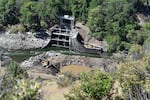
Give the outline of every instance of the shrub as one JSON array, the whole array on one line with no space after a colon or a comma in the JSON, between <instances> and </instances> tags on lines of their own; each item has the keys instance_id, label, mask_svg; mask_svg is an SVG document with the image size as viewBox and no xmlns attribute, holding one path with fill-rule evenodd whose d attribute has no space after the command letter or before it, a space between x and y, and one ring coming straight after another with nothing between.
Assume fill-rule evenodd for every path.
<instances>
[{"instance_id":1,"label":"shrub","mask_svg":"<svg viewBox=\"0 0 150 100\"><path fill-rule=\"evenodd\" d=\"M31 80L31 79L26 76L28 76L26 70L20 67L17 63L13 62L6 68L6 69L5 73L1 75L0 76L0 100L40 100L41 96L40 93L41 83L37 82L37 80Z\"/></svg>"},{"instance_id":2,"label":"shrub","mask_svg":"<svg viewBox=\"0 0 150 100\"><path fill-rule=\"evenodd\" d=\"M150 98L150 91L149 93L150 87L150 82L149 80L150 78L147 67L148 68L150 63L149 62L149 57L143 57L145 58L136 61L132 61L134 60L128 59L131 60L123 63L120 63L120 67L118 68L120 68L117 73L116 75L120 83L121 88L122 87L124 99L127 100L149 100Z\"/></svg>"},{"instance_id":3,"label":"shrub","mask_svg":"<svg viewBox=\"0 0 150 100\"><path fill-rule=\"evenodd\" d=\"M76 78L78 77L69 72L67 72L63 74L59 76L58 75L57 81L57 85L60 87L66 87L73 84L78 78Z\"/></svg>"},{"instance_id":4,"label":"shrub","mask_svg":"<svg viewBox=\"0 0 150 100\"><path fill-rule=\"evenodd\" d=\"M133 59L136 60L141 59L144 55L142 48L142 46L134 44L133 44L130 49L130 53L131 53Z\"/></svg>"},{"instance_id":5,"label":"shrub","mask_svg":"<svg viewBox=\"0 0 150 100\"><path fill-rule=\"evenodd\" d=\"M13 76L11 77L18 78L28 77L28 75L26 71L27 70L19 66L20 65L15 62L13 62L7 67L6 71L7 69L7 73L9 73L11 75Z\"/></svg>"},{"instance_id":6,"label":"shrub","mask_svg":"<svg viewBox=\"0 0 150 100\"><path fill-rule=\"evenodd\" d=\"M22 80L18 80L16 85L14 86L14 90L12 91L15 91L11 94L13 99L16 100L40 100L40 92L41 84L36 82L37 81L33 80L21 79Z\"/></svg>"},{"instance_id":7,"label":"shrub","mask_svg":"<svg viewBox=\"0 0 150 100\"><path fill-rule=\"evenodd\" d=\"M99 71L93 71L91 72L82 74L80 77L79 86L77 86L70 91L70 94L66 95L65 94L66 99L71 100L100 100L104 97L108 96L108 95L110 92L110 90L112 86L112 79L110 75L105 73L103 73Z\"/></svg>"},{"instance_id":8,"label":"shrub","mask_svg":"<svg viewBox=\"0 0 150 100\"><path fill-rule=\"evenodd\" d=\"M16 34L20 32L21 33L22 33L26 32L26 28L21 24L17 24L19 25L13 25L8 27L8 31L11 33L15 33Z\"/></svg>"},{"instance_id":9,"label":"shrub","mask_svg":"<svg viewBox=\"0 0 150 100\"><path fill-rule=\"evenodd\" d=\"M17 80L16 80L15 84L11 83L7 84L10 85L8 84L13 84L13 87L9 88L4 88L7 90L2 91L0 94L4 94L2 95L0 95L0 99L3 100L40 100L41 96L40 92L41 84L42 83L38 83L34 80L28 79L19 79Z\"/></svg>"}]
</instances>

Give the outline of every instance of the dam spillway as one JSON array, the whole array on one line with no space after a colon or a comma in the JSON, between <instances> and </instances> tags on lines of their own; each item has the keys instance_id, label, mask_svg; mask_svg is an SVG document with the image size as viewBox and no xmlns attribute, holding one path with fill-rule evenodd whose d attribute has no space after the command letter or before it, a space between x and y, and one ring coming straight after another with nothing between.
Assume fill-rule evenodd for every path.
<instances>
[{"instance_id":1,"label":"dam spillway","mask_svg":"<svg viewBox=\"0 0 150 100\"><path fill-rule=\"evenodd\" d=\"M51 40L50 45L54 47L60 47L69 49L71 51L78 52L89 53L93 53L100 54L102 51L101 47L100 49L91 49L85 48L83 43L81 43L81 40L79 40L80 35L78 31L75 29L69 31L69 30L62 29L56 28L51 32Z\"/></svg>"}]
</instances>

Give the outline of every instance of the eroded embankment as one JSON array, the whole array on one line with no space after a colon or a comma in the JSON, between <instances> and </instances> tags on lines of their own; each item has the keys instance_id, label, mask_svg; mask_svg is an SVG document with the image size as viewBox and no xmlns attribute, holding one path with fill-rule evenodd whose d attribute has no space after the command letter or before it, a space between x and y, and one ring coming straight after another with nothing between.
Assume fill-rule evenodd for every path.
<instances>
[{"instance_id":1,"label":"eroded embankment","mask_svg":"<svg viewBox=\"0 0 150 100\"><path fill-rule=\"evenodd\" d=\"M109 59L101 58L96 58L81 56L75 56L65 55L60 53L50 52L45 52L45 53L38 55L34 57L30 57L29 59L24 61L24 62L21 63L21 66L31 69L40 69L40 71L45 71L49 73L55 74L59 72L60 72L60 68L64 66L71 65L79 65L86 66L92 68L98 68L102 70L102 71L113 72L117 69L117 62L116 64L113 60Z\"/></svg>"}]
</instances>

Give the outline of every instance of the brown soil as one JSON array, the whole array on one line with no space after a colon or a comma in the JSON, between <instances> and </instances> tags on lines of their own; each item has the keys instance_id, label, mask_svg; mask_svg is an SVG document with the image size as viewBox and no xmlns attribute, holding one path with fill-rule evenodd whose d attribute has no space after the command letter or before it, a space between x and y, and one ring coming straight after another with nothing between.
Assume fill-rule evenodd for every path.
<instances>
[{"instance_id":1,"label":"brown soil","mask_svg":"<svg viewBox=\"0 0 150 100\"><path fill-rule=\"evenodd\" d=\"M79 65L70 65L68 66L64 66L61 70L62 73L68 72L72 72L74 74L79 74L83 72L87 72L91 70L91 68Z\"/></svg>"}]
</instances>

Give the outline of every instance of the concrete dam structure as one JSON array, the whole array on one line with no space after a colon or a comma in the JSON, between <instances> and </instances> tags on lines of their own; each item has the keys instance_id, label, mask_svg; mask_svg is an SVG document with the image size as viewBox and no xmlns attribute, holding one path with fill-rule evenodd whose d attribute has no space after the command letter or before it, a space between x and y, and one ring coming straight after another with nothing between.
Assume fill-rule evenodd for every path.
<instances>
[{"instance_id":1,"label":"concrete dam structure","mask_svg":"<svg viewBox=\"0 0 150 100\"><path fill-rule=\"evenodd\" d=\"M60 19L60 25L59 27L57 26L51 29L51 32L47 32L50 33L50 39L51 37L50 45L56 47L61 47L69 49L71 51L79 52L88 53L101 54L103 51L104 50L100 48L98 49L89 49L84 47L84 41L83 39L75 27L74 22L75 21L74 17L71 17L67 15L63 15L65 16L61 16Z\"/></svg>"},{"instance_id":2,"label":"concrete dam structure","mask_svg":"<svg viewBox=\"0 0 150 100\"><path fill-rule=\"evenodd\" d=\"M80 35L76 29L74 29L71 31L66 30L62 29L58 29L54 28L56 29L52 31L51 34L51 38L50 45L54 47L61 47L69 49L71 51L78 52L89 53L100 54L104 51L101 49L89 49L84 47L84 43L83 41L85 40L82 40Z\"/></svg>"}]
</instances>

